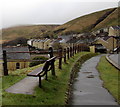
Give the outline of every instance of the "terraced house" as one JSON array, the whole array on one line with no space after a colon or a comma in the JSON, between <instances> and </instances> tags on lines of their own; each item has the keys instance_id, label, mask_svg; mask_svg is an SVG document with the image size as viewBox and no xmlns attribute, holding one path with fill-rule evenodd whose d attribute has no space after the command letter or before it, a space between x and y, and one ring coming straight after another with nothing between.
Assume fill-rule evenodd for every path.
<instances>
[{"instance_id":1,"label":"terraced house","mask_svg":"<svg viewBox=\"0 0 120 107\"><path fill-rule=\"evenodd\" d=\"M105 48L106 46L107 51L109 52L114 50L115 47L116 49L117 44L117 40L115 38L111 37L107 36L109 37L104 37L96 39L97 40L93 43L100 44L102 44Z\"/></svg>"},{"instance_id":2,"label":"terraced house","mask_svg":"<svg viewBox=\"0 0 120 107\"><path fill-rule=\"evenodd\" d=\"M27 41L28 45L41 49L49 49L51 41L52 40L45 38L47 39L32 39Z\"/></svg>"},{"instance_id":3,"label":"terraced house","mask_svg":"<svg viewBox=\"0 0 120 107\"><path fill-rule=\"evenodd\" d=\"M12 70L13 71L17 69L20 69L29 67L30 57L31 59L30 54L31 53L23 53L25 52L29 52L29 51L28 47L22 47L13 46L9 47L3 47L3 50L6 50L7 54L6 53L7 59L7 64L8 70ZM16 52L20 52L21 53L16 53Z\"/></svg>"},{"instance_id":4,"label":"terraced house","mask_svg":"<svg viewBox=\"0 0 120 107\"><path fill-rule=\"evenodd\" d=\"M109 26L108 35L109 36L103 35L102 36L97 38L94 42L94 44L102 44L105 48L106 46L107 51L110 52L115 50L115 49L120 47L119 44L120 39L119 41L118 39L116 38L120 36L120 26L111 26L110 28Z\"/></svg>"},{"instance_id":5,"label":"terraced house","mask_svg":"<svg viewBox=\"0 0 120 107\"><path fill-rule=\"evenodd\" d=\"M109 29L109 36L120 36L120 26L111 26Z\"/></svg>"}]
</instances>

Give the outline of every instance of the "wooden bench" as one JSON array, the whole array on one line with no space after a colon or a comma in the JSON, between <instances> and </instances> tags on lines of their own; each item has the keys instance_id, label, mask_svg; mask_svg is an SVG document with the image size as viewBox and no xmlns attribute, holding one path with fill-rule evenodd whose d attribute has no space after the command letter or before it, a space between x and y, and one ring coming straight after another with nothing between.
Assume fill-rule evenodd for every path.
<instances>
[{"instance_id":1,"label":"wooden bench","mask_svg":"<svg viewBox=\"0 0 120 107\"><path fill-rule=\"evenodd\" d=\"M49 59L45 62L43 67L38 68L27 74L27 76L39 77L39 87L41 88L42 87L41 84L41 76L42 78L45 74L45 80L47 80L47 72L51 70L52 71L52 75L56 76L55 75L55 69L54 64L56 57L53 57Z\"/></svg>"}]
</instances>

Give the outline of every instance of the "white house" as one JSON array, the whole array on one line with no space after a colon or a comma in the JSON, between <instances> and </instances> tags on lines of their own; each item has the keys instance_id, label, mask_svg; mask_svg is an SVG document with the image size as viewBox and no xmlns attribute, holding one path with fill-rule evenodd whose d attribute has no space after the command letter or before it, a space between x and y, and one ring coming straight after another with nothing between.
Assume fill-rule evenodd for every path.
<instances>
[{"instance_id":1,"label":"white house","mask_svg":"<svg viewBox=\"0 0 120 107\"><path fill-rule=\"evenodd\" d=\"M34 39L31 39L27 41L27 44L31 46L33 45L33 43Z\"/></svg>"}]
</instances>

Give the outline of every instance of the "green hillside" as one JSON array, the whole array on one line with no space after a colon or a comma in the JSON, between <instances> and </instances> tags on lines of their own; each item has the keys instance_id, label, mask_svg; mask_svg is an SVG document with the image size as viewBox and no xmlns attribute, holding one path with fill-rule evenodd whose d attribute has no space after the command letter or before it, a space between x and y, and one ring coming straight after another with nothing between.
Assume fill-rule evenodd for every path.
<instances>
[{"instance_id":1,"label":"green hillside","mask_svg":"<svg viewBox=\"0 0 120 107\"><path fill-rule=\"evenodd\" d=\"M13 27L5 29L2 30L2 39L6 41L7 39L8 41L11 40L15 39L19 37L23 37L28 39L33 38L42 37L43 34L50 31L59 25L33 25L29 26L23 26Z\"/></svg>"},{"instance_id":2,"label":"green hillside","mask_svg":"<svg viewBox=\"0 0 120 107\"><path fill-rule=\"evenodd\" d=\"M103 28L101 27L106 27L111 26L118 25L119 20L120 22L120 17L118 17L118 15L120 11L119 12L117 8L115 11L114 11L106 18L93 29L93 30Z\"/></svg>"},{"instance_id":3,"label":"green hillside","mask_svg":"<svg viewBox=\"0 0 120 107\"><path fill-rule=\"evenodd\" d=\"M52 32L57 34L59 35L64 34L79 33L87 32L101 28L113 25L117 25L118 23L118 9L116 8L113 8L109 9L97 12L83 16L70 21L62 25L57 27L57 28Z\"/></svg>"}]
</instances>

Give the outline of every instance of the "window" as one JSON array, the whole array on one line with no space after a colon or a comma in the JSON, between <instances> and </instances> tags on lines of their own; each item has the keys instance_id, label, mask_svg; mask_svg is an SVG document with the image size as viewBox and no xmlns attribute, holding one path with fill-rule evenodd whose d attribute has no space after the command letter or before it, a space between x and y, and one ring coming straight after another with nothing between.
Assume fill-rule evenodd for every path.
<instances>
[{"instance_id":1,"label":"window","mask_svg":"<svg viewBox=\"0 0 120 107\"><path fill-rule=\"evenodd\" d=\"M20 69L20 63L16 63L16 69Z\"/></svg>"}]
</instances>

